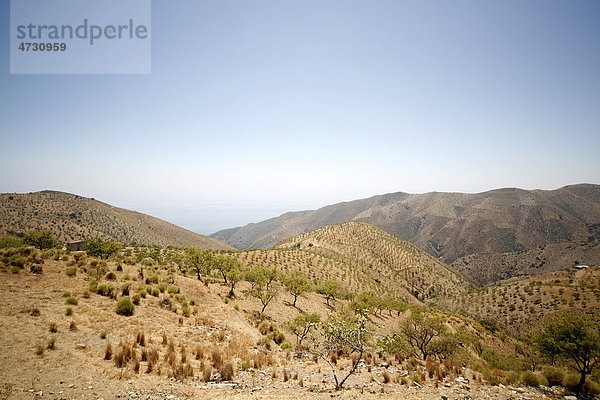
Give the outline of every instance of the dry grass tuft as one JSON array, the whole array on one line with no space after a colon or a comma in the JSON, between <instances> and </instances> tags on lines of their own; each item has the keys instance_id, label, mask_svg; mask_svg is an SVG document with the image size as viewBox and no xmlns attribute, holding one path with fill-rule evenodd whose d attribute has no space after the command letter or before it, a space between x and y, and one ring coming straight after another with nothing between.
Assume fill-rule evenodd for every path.
<instances>
[{"instance_id":1,"label":"dry grass tuft","mask_svg":"<svg viewBox=\"0 0 600 400\"><path fill-rule=\"evenodd\" d=\"M147 351L147 356L148 362L151 362L155 364L159 361L159 353L157 349L156 348L152 348Z\"/></svg>"},{"instance_id":2,"label":"dry grass tuft","mask_svg":"<svg viewBox=\"0 0 600 400\"><path fill-rule=\"evenodd\" d=\"M181 363L184 364L187 362L187 354L185 346L182 346L180 351L181 359Z\"/></svg>"},{"instance_id":3,"label":"dry grass tuft","mask_svg":"<svg viewBox=\"0 0 600 400\"><path fill-rule=\"evenodd\" d=\"M204 348L199 345L197 345L195 351L195 358L196 360L200 360L204 358Z\"/></svg>"},{"instance_id":4,"label":"dry grass tuft","mask_svg":"<svg viewBox=\"0 0 600 400\"><path fill-rule=\"evenodd\" d=\"M234 374L234 368L232 363L227 361L219 371L222 380L229 381L233 380Z\"/></svg>"},{"instance_id":5,"label":"dry grass tuft","mask_svg":"<svg viewBox=\"0 0 600 400\"><path fill-rule=\"evenodd\" d=\"M110 342L108 342L106 347L105 352L104 359L106 360L110 360L112 357L112 347Z\"/></svg>"},{"instance_id":6,"label":"dry grass tuft","mask_svg":"<svg viewBox=\"0 0 600 400\"><path fill-rule=\"evenodd\" d=\"M211 380L212 370L212 365L207 361L204 362L203 371L203 379L205 382L209 382Z\"/></svg>"},{"instance_id":7,"label":"dry grass tuft","mask_svg":"<svg viewBox=\"0 0 600 400\"><path fill-rule=\"evenodd\" d=\"M141 346L145 346L146 341L145 336L146 335L142 332L138 332L137 336L136 337L136 343Z\"/></svg>"},{"instance_id":8,"label":"dry grass tuft","mask_svg":"<svg viewBox=\"0 0 600 400\"><path fill-rule=\"evenodd\" d=\"M122 368L126 366L128 362L132 360L133 356L131 347L121 342L117 351L114 355L113 359L115 364L118 368Z\"/></svg>"},{"instance_id":9,"label":"dry grass tuft","mask_svg":"<svg viewBox=\"0 0 600 400\"><path fill-rule=\"evenodd\" d=\"M150 374L153 370L154 366L154 362L152 360L148 360L146 373Z\"/></svg>"},{"instance_id":10,"label":"dry grass tuft","mask_svg":"<svg viewBox=\"0 0 600 400\"><path fill-rule=\"evenodd\" d=\"M390 383L391 379L389 374L386 369L386 371L383 372L383 383L385 384Z\"/></svg>"},{"instance_id":11,"label":"dry grass tuft","mask_svg":"<svg viewBox=\"0 0 600 400\"><path fill-rule=\"evenodd\" d=\"M223 355L219 348L214 347L211 351L211 356L213 365L215 369L220 370L223 365Z\"/></svg>"}]
</instances>

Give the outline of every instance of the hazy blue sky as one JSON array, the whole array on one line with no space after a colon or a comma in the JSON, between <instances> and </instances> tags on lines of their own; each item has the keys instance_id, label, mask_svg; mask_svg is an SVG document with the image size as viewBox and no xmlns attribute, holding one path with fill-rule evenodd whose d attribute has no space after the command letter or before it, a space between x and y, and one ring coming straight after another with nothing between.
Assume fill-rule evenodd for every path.
<instances>
[{"instance_id":1,"label":"hazy blue sky","mask_svg":"<svg viewBox=\"0 0 600 400\"><path fill-rule=\"evenodd\" d=\"M1 0L0 143L0 192L21 192L56 189L93 197L118 206L147 212L204 234L287 212L389 192L465 191L476 192L499 187L552 188L579 182L600 183L600 1L347 1L216 1L152 1L152 75L112 76L9 75L9 1Z\"/></svg>"}]
</instances>

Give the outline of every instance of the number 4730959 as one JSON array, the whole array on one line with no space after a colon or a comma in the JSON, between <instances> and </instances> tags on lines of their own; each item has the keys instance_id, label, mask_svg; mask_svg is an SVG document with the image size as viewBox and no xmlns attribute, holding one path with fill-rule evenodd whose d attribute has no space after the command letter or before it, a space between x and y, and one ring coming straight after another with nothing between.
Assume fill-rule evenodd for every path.
<instances>
[{"instance_id":1,"label":"number 4730959","mask_svg":"<svg viewBox=\"0 0 600 400\"><path fill-rule=\"evenodd\" d=\"M22 51L66 51L67 46L66 43L53 43L47 42L49 43L25 42L21 42L18 49Z\"/></svg>"}]
</instances>

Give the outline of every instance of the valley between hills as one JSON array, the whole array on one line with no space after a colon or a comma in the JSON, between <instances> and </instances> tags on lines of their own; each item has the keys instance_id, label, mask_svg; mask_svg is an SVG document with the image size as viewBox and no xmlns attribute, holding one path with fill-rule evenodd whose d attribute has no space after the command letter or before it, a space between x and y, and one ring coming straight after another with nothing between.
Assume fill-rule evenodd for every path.
<instances>
[{"instance_id":1,"label":"valley between hills","mask_svg":"<svg viewBox=\"0 0 600 400\"><path fill-rule=\"evenodd\" d=\"M579 388L580 376L567 357L558 353L551 357L538 334L555 319L565 315L577 316L592 343L592 360L600 360L600 253L598 246L600 219L600 186L574 185L552 191L504 189L478 194L431 193L422 195L395 193L283 216L205 237L152 217L72 194L49 191L26 194L0 194L0 274L2 281L0 357L0 398L250 398L415 398L559 399L569 395L594 396L600 393L600 376L597 368L586 374L586 383ZM62 243L83 238L84 251L67 251Z\"/></svg>"}]
</instances>

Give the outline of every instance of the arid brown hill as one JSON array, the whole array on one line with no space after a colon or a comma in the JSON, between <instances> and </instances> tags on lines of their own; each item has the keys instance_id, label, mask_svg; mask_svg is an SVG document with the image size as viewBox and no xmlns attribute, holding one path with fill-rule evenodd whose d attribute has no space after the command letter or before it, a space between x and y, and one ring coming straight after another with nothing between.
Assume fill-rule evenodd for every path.
<instances>
[{"instance_id":1,"label":"arid brown hill","mask_svg":"<svg viewBox=\"0 0 600 400\"><path fill-rule=\"evenodd\" d=\"M473 283L482 286L495 282L513 277L520 276L544 274L580 264L595 266L600 265L600 244L596 241L582 241L578 242L571 242L555 243L523 251L507 253L480 253L467 256L454 261L452 265L456 270L462 272L464 276L468 276Z\"/></svg>"},{"instance_id":2,"label":"arid brown hill","mask_svg":"<svg viewBox=\"0 0 600 400\"><path fill-rule=\"evenodd\" d=\"M443 308L487 322L492 326L497 326L518 337L525 337L539 330L540 324L546 317L561 312L577 311L587 315L592 321L600 317L600 267L593 267L578 269L572 267L565 269L535 276L515 278L495 284L457 295L451 295L438 301L437 305Z\"/></svg>"},{"instance_id":3,"label":"arid brown hill","mask_svg":"<svg viewBox=\"0 0 600 400\"><path fill-rule=\"evenodd\" d=\"M267 248L288 237L301 234L324 226L353 220L369 222L392 233L400 238L405 239L447 262L472 254L486 252L502 253L520 251L554 243L573 241L594 241L598 239L600 230L600 185L580 184L549 191L506 188L476 194L444 193L409 194L400 192L326 206L317 210L286 213L278 217L236 228L220 231L210 236L239 248Z\"/></svg>"},{"instance_id":4,"label":"arid brown hill","mask_svg":"<svg viewBox=\"0 0 600 400\"><path fill-rule=\"evenodd\" d=\"M112 206L96 200L62 192L44 191L27 194L0 194L0 235L17 234L35 230L47 229L56 232L58 239L64 241L93 237L111 239L123 243L137 242L141 244L158 245L192 246L217 250L222 249L231 249L230 246L217 240L195 233L149 215Z\"/></svg>"},{"instance_id":5,"label":"arid brown hill","mask_svg":"<svg viewBox=\"0 0 600 400\"><path fill-rule=\"evenodd\" d=\"M308 263L308 268L305 272L311 277L314 273L313 269L321 270L321 274L333 274L324 278L334 277L342 282L344 286L356 292L372 290L382 296L395 297L411 302L416 298L422 301L431 302L440 297L461 293L470 288L471 284L458 273L448 266L417 247L371 224L356 221L326 226L311 232L293 237L280 242L273 251L278 252L280 248L307 252L315 256ZM324 265L317 264L319 257L331 260Z\"/></svg>"}]
</instances>

